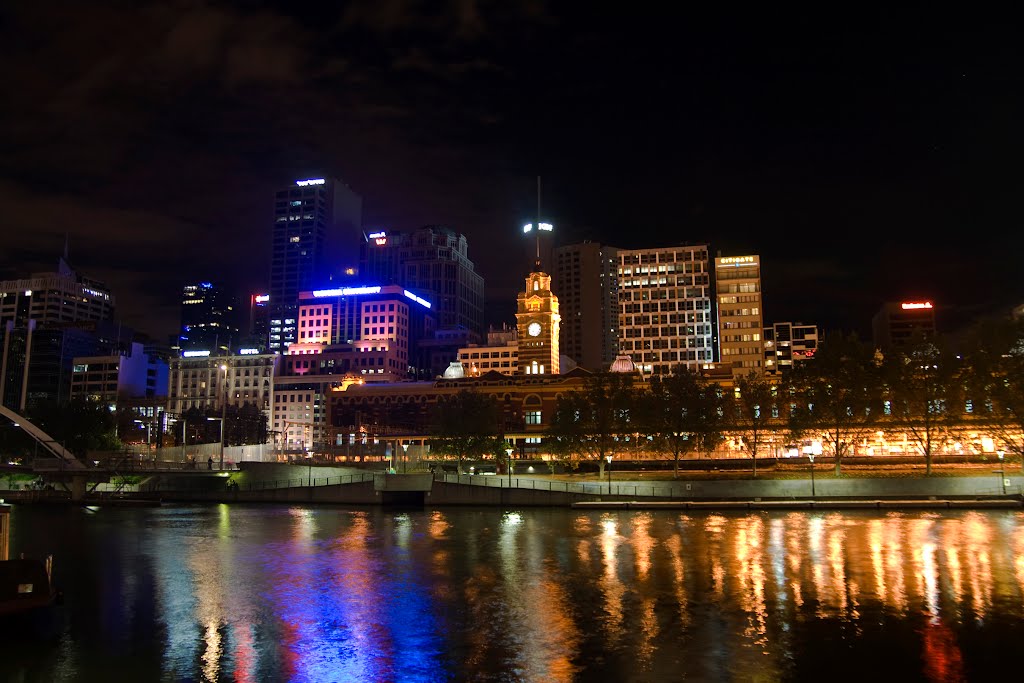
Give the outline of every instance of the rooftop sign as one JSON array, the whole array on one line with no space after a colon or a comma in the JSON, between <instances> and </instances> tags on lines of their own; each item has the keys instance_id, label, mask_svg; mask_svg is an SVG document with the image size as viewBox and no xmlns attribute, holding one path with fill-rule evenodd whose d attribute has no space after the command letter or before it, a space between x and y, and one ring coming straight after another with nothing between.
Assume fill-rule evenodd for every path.
<instances>
[{"instance_id":1,"label":"rooftop sign","mask_svg":"<svg viewBox=\"0 0 1024 683\"><path fill-rule=\"evenodd\" d=\"M319 298L341 296L351 296L371 294L378 294L381 290L381 286L364 286L360 287L339 288L323 290L314 290L312 293L315 298Z\"/></svg>"},{"instance_id":2,"label":"rooftop sign","mask_svg":"<svg viewBox=\"0 0 1024 683\"><path fill-rule=\"evenodd\" d=\"M321 178L317 179L296 180L296 185L302 187L316 185L325 185L325 179Z\"/></svg>"},{"instance_id":3,"label":"rooftop sign","mask_svg":"<svg viewBox=\"0 0 1024 683\"><path fill-rule=\"evenodd\" d=\"M904 310L921 309L932 309L933 307L932 302L906 302L901 304L901 308Z\"/></svg>"},{"instance_id":4,"label":"rooftop sign","mask_svg":"<svg viewBox=\"0 0 1024 683\"><path fill-rule=\"evenodd\" d=\"M725 257L718 260L720 265L735 265L752 264L756 263L755 256L740 256L736 257Z\"/></svg>"}]
</instances>

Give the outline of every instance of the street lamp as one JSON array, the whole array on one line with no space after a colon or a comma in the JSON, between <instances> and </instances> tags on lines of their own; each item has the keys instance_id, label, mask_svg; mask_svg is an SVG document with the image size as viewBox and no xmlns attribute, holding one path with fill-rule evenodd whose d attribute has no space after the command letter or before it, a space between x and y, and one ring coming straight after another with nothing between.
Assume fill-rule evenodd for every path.
<instances>
[{"instance_id":1,"label":"street lamp","mask_svg":"<svg viewBox=\"0 0 1024 683\"><path fill-rule=\"evenodd\" d=\"M221 420L221 433L219 453L219 469L223 472L224 466L224 424L226 416L226 409L228 398L228 368L227 364L221 364L219 368L223 371L224 391L224 395L222 403Z\"/></svg>"},{"instance_id":2,"label":"street lamp","mask_svg":"<svg viewBox=\"0 0 1024 683\"><path fill-rule=\"evenodd\" d=\"M511 459L512 453L514 449L511 447L505 449L507 457L506 463L508 472L509 487L511 487L512 475L512 463Z\"/></svg>"},{"instance_id":3,"label":"street lamp","mask_svg":"<svg viewBox=\"0 0 1024 683\"><path fill-rule=\"evenodd\" d=\"M1004 459L1004 451L1000 449L997 453L1000 465L1000 482L1002 495L1006 495L1005 482Z\"/></svg>"},{"instance_id":4,"label":"street lamp","mask_svg":"<svg viewBox=\"0 0 1024 683\"><path fill-rule=\"evenodd\" d=\"M408 451L409 447L409 443L402 443L403 455L403 473L407 473Z\"/></svg>"},{"instance_id":5,"label":"street lamp","mask_svg":"<svg viewBox=\"0 0 1024 683\"><path fill-rule=\"evenodd\" d=\"M812 498L816 497L815 496L815 490L814 467L814 452L810 453L809 454L810 467L811 475L811 480Z\"/></svg>"},{"instance_id":6,"label":"street lamp","mask_svg":"<svg viewBox=\"0 0 1024 683\"><path fill-rule=\"evenodd\" d=\"M224 429L224 418L208 417L207 420L210 421L220 421L220 461L219 470L223 470L223 451Z\"/></svg>"},{"instance_id":7,"label":"street lamp","mask_svg":"<svg viewBox=\"0 0 1024 683\"><path fill-rule=\"evenodd\" d=\"M609 497L611 494L611 464L613 457L612 455L607 455L605 458L607 462L608 487L608 491Z\"/></svg>"}]
</instances>

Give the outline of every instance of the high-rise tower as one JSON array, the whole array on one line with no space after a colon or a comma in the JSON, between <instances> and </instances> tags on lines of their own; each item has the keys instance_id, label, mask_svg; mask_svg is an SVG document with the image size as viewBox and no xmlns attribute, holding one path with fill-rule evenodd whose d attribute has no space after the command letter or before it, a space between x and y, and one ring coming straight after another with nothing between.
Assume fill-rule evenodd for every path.
<instances>
[{"instance_id":1,"label":"high-rise tower","mask_svg":"<svg viewBox=\"0 0 1024 683\"><path fill-rule=\"evenodd\" d=\"M275 197L270 279L270 350L280 352L296 340L296 326L299 292L316 289L328 283L334 275L355 267L361 227L361 198L339 179L313 178L298 181L277 191Z\"/></svg>"},{"instance_id":2,"label":"high-rise tower","mask_svg":"<svg viewBox=\"0 0 1024 683\"><path fill-rule=\"evenodd\" d=\"M721 365L730 366L734 377L741 377L753 373L761 375L764 371L763 318L761 295L760 262L758 255L739 256L714 258L720 356Z\"/></svg>"},{"instance_id":3,"label":"high-rise tower","mask_svg":"<svg viewBox=\"0 0 1024 683\"><path fill-rule=\"evenodd\" d=\"M238 307L235 298L221 286L208 282L187 284L183 289L181 316L181 327L179 331L179 347L183 350L206 349L216 354L218 348L228 348L240 340L237 321Z\"/></svg>"},{"instance_id":4,"label":"high-rise tower","mask_svg":"<svg viewBox=\"0 0 1024 683\"><path fill-rule=\"evenodd\" d=\"M371 231L365 236L359 269L361 284L400 285L434 302L435 308L433 312L439 328L446 329L464 328L479 336L483 332L484 279L476 270L468 254L468 243L465 236L446 226L432 225L409 232Z\"/></svg>"},{"instance_id":5,"label":"high-rise tower","mask_svg":"<svg viewBox=\"0 0 1024 683\"><path fill-rule=\"evenodd\" d=\"M618 327L618 307L617 248L589 241L555 248L552 253L552 287L559 300L562 319L560 345L563 354L581 366L590 370L604 370L613 362L619 352Z\"/></svg>"}]
</instances>

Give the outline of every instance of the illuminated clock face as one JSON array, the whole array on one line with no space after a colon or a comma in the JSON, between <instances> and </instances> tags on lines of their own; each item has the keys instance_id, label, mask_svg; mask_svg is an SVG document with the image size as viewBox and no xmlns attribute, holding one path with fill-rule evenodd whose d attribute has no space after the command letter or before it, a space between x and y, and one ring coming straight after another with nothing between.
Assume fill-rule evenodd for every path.
<instances>
[{"instance_id":1,"label":"illuminated clock face","mask_svg":"<svg viewBox=\"0 0 1024 683\"><path fill-rule=\"evenodd\" d=\"M534 322L529 324L527 331L529 335L535 337L540 335L541 331L541 326L538 322Z\"/></svg>"}]
</instances>

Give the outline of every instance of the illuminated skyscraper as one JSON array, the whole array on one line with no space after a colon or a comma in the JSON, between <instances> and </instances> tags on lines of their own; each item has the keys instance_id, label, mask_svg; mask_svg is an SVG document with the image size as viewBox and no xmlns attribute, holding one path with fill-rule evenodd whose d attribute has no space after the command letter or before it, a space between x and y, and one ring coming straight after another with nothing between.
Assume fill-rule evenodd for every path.
<instances>
[{"instance_id":1,"label":"illuminated skyscraper","mask_svg":"<svg viewBox=\"0 0 1024 683\"><path fill-rule=\"evenodd\" d=\"M228 348L239 341L239 332L237 322L238 307L234 296L229 293L221 286L207 282L186 285L183 289L181 316L181 326L179 332L179 347L183 350L208 349L216 355L219 348Z\"/></svg>"},{"instance_id":2,"label":"illuminated skyscraper","mask_svg":"<svg viewBox=\"0 0 1024 683\"><path fill-rule=\"evenodd\" d=\"M669 374L679 363L696 370L713 363L715 326L712 303L713 298L708 245L694 245L645 249L622 249L617 252L618 272L619 345L621 353L628 355L644 375Z\"/></svg>"},{"instance_id":3,"label":"illuminated skyscraper","mask_svg":"<svg viewBox=\"0 0 1024 683\"><path fill-rule=\"evenodd\" d=\"M715 289L717 306L720 358L722 366L730 368L734 378L751 374L764 374L763 315L759 255L746 255L732 257L719 257L715 259Z\"/></svg>"},{"instance_id":4,"label":"illuminated skyscraper","mask_svg":"<svg viewBox=\"0 0 1024 683\"><path fill-rule=\"evenodd\" d=\"M356 266L361 226L361 198L339 179L312 178L297 181L275 193L273 235L270 278L270 317L269 350L280 352L297 339L296 328L299 293L326 286L333 278Z\"/></svg>"}]
</instances>

